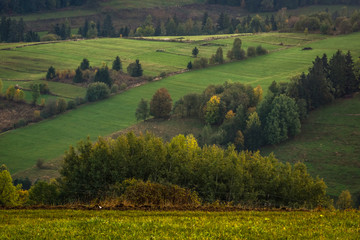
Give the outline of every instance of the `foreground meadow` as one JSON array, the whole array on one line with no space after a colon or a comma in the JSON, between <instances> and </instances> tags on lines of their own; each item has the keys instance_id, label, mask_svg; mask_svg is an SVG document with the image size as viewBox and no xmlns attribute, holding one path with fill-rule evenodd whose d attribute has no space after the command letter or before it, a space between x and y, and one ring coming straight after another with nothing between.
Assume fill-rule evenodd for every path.
<instances>
[{"instance_id":1,"label":"foreground meadow","mask_svg":"<svg viewBox=\"0 0 360 240\"><path fill-rule=\"evenodd\" d=\"M0 210L0 239L7 239L102 239L358 239L360 232L360 221L359 212L355 211L343 212L262 212L252 211L230 212L180 212L110 211L49 210Z\"/></svg>"}]
</instances>

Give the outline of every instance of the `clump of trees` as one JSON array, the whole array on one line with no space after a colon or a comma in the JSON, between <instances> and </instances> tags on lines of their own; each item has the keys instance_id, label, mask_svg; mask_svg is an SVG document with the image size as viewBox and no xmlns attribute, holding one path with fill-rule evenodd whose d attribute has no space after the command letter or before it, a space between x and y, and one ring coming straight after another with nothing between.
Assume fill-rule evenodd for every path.
<instances>
[{"instance_id":1,"label":"clump of trees","mask_svg":"<svg viewBox=\"0 0 360 240\"><path fill-rule=\"evenodd\" d=\"M280 163L274 156L263 157L258 153L243 152L239 153L232 147L225 149L214 146L199 147L197 141L191 136L180 135L174 138L168 143L164 143L161 139L148 134L137 136L130 133L122 136L115 140L101 138L94 144L87 140L80 142L76 148L72 147L65 154L63 167L61 171L62 177L61 186L65 199L72 200L90 201L95 198L103 198L126 179L133 178L144 181L150 181L154 183L161 182L167 184L174 184L187 189L194 189L203 201L212 202L217 200L238 203L253 206L284 206L313 208L319 206L328 207L331 203L326 195L326 185L321 179L313 178L307 173L305 165L301 163L293 165ZM152 186L146 187L141 183L139 187L150 194Z\"/></svg>"},{"instance_id":2,"label":"clump of trees","mask_svg":"<svg viewBox=\"0 0 360 240\"><path fill-rule=\"evenodd\" d=\"M1 19L0 26L0 42L33 42L40 41L40 39L39 35L31 30L27 30L27 27L25 23L22 18L18 21L16 19L6 18L4 15ZM1 8L1 3L0 5L0 10Z\"/></svg>"},{"instance_id":3,"label":"clump of trees","mask_svg":"<svg viewBox=\"0 0 360 240\"><path fill-rule=\"evenodd\" d=\"M161 118L166 119L170 117L170 113L172 109L172 100L170 95L166 88L161 88L156 91L152 98L150 102L150 115L154 116L154 118Z\"/></svg>"}]
</instances>

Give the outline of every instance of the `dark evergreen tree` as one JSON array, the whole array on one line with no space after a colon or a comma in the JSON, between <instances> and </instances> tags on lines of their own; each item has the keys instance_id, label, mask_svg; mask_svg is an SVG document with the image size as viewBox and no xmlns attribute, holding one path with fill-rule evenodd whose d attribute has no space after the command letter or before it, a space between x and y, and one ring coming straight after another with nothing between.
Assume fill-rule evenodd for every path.
<instances>
[{"instance_id":1,"label":"dark evergreen tree","mask_svg":"<svg viewBox=\"0 0 360 240\"><path fill-rule=\"evenodd\" d=\"M108 87L111 87L113 82L113 81L110 76L109 71L107 66L104 66L101 68L96 72L94 81L97 82L102 82L108 85Z\"/></svg>"},{"instance_id":2,"label":"dark evergreen tree","mask_svg":"<svg viewBox=\"0 0 360 240\"><path fill-rule=\"evenodd\" d=\"M102 33L101 35L104 37L114 37L115 35L115 30L113 25L111 16L109 15L107 15L105 19L103 24Z\"/></svg>"},{"instance_id":3,"label":"dark evergreen tree","mask_svg":"<svg viewBox=\"0 0 360 240\"><path fill-rule=\"evenodd\" d=\"M34 32L30 30L30 31L27 32L25 36L25 41L28 42L38 42L40 41L40 37L39 37L38 33Z\"/></svg>"},{"instance_id":4,"label":"dark evergreen tree","mask_svg":"<svg viewBox=\"0 0 360 240\"><path fill-rule=\"evenodd\" d=\"M76 70L76 73L73 79L73 82L76 83L80 83L84 81L82 72L79 66Z\"/></svg>"},{"instance_id":5,"label":"dark evergreen tree","mask_svg":"<svg viewBox=\"0 0 360 240\"><path fill-rule=\"evenodd\" d=\"M88 59L84 58L80 65L80 69L83 70L89 69L90 67L90 63Z\"/></svg>"},{"instance_id":6,"label":"dark evergreen tree","mask_svg":"<svg viewBox=\"0 0 360 240\"><path fill-rule=\"evenodd\" d=\"M192 50L192 54L194 57L198 57L197 56L199 52L199 51L197 47L193 47L195 48Z\"/></svg>"},{"instance_id":7,"label":"dark evergreen tree","mask_svg":"<svg viewBox=\"0 0 360 240\"><path fill-rule=\"evenodd\" d=\"M144 99L142 98L138 105L137 109L135 114L137 121L142 120L146 121L145 120L149 117L149 109L148 102Z\"/></svg>"},{"instance_id":8,"label":"dark evergreen tree","mask_svg":"<svg viewBox=\"0 0 360 240\"><path fill-rule=\"evenodd\" d=\"M339 49L333 56L330 60L329 65L329 78L332 83L332 85L334 89L334 96L337 98L344 96L346 93L345 85L346 83L345 77L346 61L345 57Z\"/></svg>"},{"instance_id":9,"label":"dark evergreen tree","mask_svg":"<svg viewBox=\"0 0 360 240\"><path fill-rule=\"evenodd\" d=\"M112 69L118 71L122 70L122 63L118 55L115 60L113 62Z\"/></svg>"},{"instance_id":10,"label":"dark evergreen tree","mask_svg":"<svg viewBox=\"0 0 360 240\"><path fill-rule=\"evenodd\" d=\"M46 78L47 80L51 80L55 78L56 74L55 72L55 68L52 66L50 66L47 72Z\"/></svg>"},{"instance_id":11,"label":"dark evergreen tree","mask_svg":"<svg viewBox=\"0 0 360 240\"><path fill-rule=\"evenodd\" d=\"M192 62L190 61L187 65L187 69L191 70L193 66L192 67Z\"/></svg>"},{"instance_id":12,"label":"dark evergreen tree","mask_svg":"<svg viewBox=\"0 0 360 240\"><path fill-rule=\"evenodd\" d=\"M143 75L143 71L140 63L139 62L138 58L134 63L129 64L129 67L128 65L127 70L128 74L132 76L133 77L139 77Z\"/></svg>"},{"instance_id":13,"label":"dark evergreen tree","mask_svg":"<svg viewBox=\"0 0 360 240\"><path fill-rule=\"evenodd\" d=\"M357 79L354 73L354 64L350 51L348 51L345 57L345 93L348 94L350 94L359 91L359 83L360 85L359 79Z\"/></svg>"}]
</instances>

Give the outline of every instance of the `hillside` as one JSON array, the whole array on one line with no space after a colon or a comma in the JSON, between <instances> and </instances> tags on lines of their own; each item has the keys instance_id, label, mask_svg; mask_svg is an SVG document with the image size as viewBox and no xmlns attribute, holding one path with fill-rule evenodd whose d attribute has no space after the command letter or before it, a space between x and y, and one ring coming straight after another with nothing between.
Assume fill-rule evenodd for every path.
<instances>
[{"instance_id":1,"label":"hillside","mask_svg":"<svg viewBox=\"0 0 360 240\"><path fill-rule=\"evenodd\" d=\"M133 89L104 101L90 104L52 119L20 129L5 133L0 136L0 145L8 147L0 149L0 161L8 166L13 173L26 169L34 165L38 159L48 160L61 156L68 146L87 136L94 140L99 136L108 135L135 123L134 111L141 97L149 99L156 90L161 87L167 87L174 101L186 93L202 91L208 84L222 83L228 80L260 85L265 89L273 80L282 81L287 81L291 76L307 70L316 55L321 55L325 52L330 56L339 48L345 51L352 50L354 57L360 54L360 46L358 42L359 33L346 36L332 37L322 40L316 35L309 35L307 40L300 34L280 34L272 33L251 35L242 37L245 46L261 44L274 51L270 54L246 60L177 75ZM11 54L15 54L13 66L21 66L15 61L23 61L35 51L39 54L37 61L49 62L49 59L60 65L75 68L83 57L81 51L65 51L61 49L82 49L78 46L84 46L84 52L90 53L89 59L94 62L92 56L99 61L105 57L97 53L100 43L104 51L114 52L113 48L120 47L123 51L128 50L124 55L134 58L139 57L135 48L128 48L123 43L135 44L149 50L149 44L154 44L141 60L145 69L151 68L153 73L159 73L165 69L172 70L177 69L169 66L185 66L190 57L190 50L199 42L181 43L165 43L118 39L100 39L75 42L66 42L47 45L40 45L14 49L10 51L0 51L1 56L5 53L7 57L2 59L11 59ZM14 79L24 77L27 73L15 68L10 74L8 69L0 70L1 76L6 73ZM209 45L200 48L201 53L208 56L214 52L217 46ZM233 40L231 38L215 40L210 42L225 44L224 48L229 48ZM155 52L158 43L161 47L174 54ZM47 65L33 75L34 79L39 78L47 67ZM302 47L308 45L312 47L314 51L301 51ZM288 47L279 46L280 42L288 43ZM62 92L67 92L65 87ZM319 40L312 43L311 40Z\"/></svg>"}]
</instances>

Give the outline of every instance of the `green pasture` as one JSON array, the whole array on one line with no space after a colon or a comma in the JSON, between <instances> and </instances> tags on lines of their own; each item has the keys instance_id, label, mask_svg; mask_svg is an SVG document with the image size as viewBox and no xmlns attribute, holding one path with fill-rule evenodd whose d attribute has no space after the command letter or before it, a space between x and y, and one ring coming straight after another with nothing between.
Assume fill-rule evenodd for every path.
<instances>
[{"instance_id":1,"label":"green pasture","mask_svg":"<svg viewBox=\"0 0 360 240\"><path fill-rule=\"evenodd\" d=\"M309 172L315 176L318 175L324 179L328 187L329 194L337 196L344 190L348 189L356 198L360 192L360 188L359 184L360 178L360 163L359 159L360 153L360 93L352 99L344 99L338 100L333 104L316 110L311 113L306 121L302 126L302 131L300 135L290 140L275 146L269 146L262 149L262 153L267 154L274 152L277 158L283 161L294 163L301 161L305 163L309 168Z\"/></svg>"},{"instance_id":2,"label":"green pasture","mask_svg":"<svg viewBox=\"0 0 360 240\"><path fill-rule=\"evenodd\" d=\"M244 61L231 63L200 70L192 71L147 84L130 90L103 101L86 105L57 117L43 122L5 133L0 136L0 163L6 163L12 173L27 169L35 164L38 159L43 159L47 161L62 155L69 145L73 145L78 141L88 136L93 140L100 136L105 136L125 128L136 123L134 113L140 99L145 98L149 100L157 89L164 87L168 89L174 101L178 99L185 94L192 92L200 92L210 84L220 84L226 81L247 83L254 86L261 85L265 91L271 81L288 81L289 77L307 70L316 55L321 55L325 52L329 55L333 54L338 48L346 50L351 48L354 56L358 56L360 52L359 34L336 37L310 43L314 50L310 51L301 51L302 47L295 47L277 51L264 56L249 59ZM134 46L144 44L143 49L150 44L160 44L154 48L177 49L178 45L188 48L190 52L193 46L182 43L168 43L113 39L100 39L81 42L70 42L62 43L68 48L74 43L80 50L82 45L91 44L100 47L104 46L104 51L110 51L112 45L116 50L117 46L103 43L115 41L132 42ZM74 64L78 64L80 57L78 51L64 51L62 56L68 62L75 57ZM93 66L98 51L94 46L92 50L88 47L88 57ZM151 53L155 56L156 51L150 50L148 58L151 59ZM35 55L36 50L31 50ZM213 47L214 53L217 47ZM188 55L187 60L192 59ZM40 55L42 50L38 49ZM179 61L174 58L175 63ZM146 65L144 60L144 69Z\"/></svg>"},{"instance_id":3,"label":"green pasture","mask_svg":"<svg viewBox=\"0 0 360 240\"><path fill-rule=\"evenodd\" d=\"M355 211L339 212L263 212L251 211L229 212L204 212L176 211L172 212L132 211L110 211L106 210L92 211L68 210L0 210L0 230L2 239L136 239L358 239L360 228L359 212Z\"/></svg>"}]
</instances>

